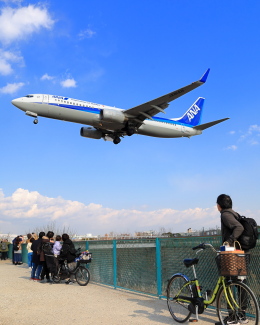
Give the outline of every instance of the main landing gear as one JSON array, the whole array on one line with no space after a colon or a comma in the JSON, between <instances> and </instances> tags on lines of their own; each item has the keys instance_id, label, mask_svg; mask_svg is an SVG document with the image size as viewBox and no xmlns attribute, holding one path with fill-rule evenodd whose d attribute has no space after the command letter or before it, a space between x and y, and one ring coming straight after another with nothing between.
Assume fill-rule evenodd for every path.
<instances>
[{"instance_id":1,"label":"main landing gear","mask_svg":"<svg viewBox=\"0 0 260 325\"><path fill-rule=\"evenodd\" d=\"M132 136L135 132L135 128L133 127L129 127L126 129L126 133L128 136Z\"/></svg>"},{"instance_id":2,"label":"main landing gear","mask_svg":"<svg viewBox=\"0 0 260 325\"><path fill-rule=\"evenodd\" d=\"M118 144L122 141L121 140L119 136L115 136L114 140L113 141L114 144Z\"/></svg>"},{"instance_id":3,"label":"main landing gear","mask_svg":"<svg viewBox=\"0 0 260 325\"><path fill-rule=\"evenodd\" d=\"M36 124L38 124L38 119L36 119L38 118L34 119L33 123Z\"/></svg>"}]
</instances>

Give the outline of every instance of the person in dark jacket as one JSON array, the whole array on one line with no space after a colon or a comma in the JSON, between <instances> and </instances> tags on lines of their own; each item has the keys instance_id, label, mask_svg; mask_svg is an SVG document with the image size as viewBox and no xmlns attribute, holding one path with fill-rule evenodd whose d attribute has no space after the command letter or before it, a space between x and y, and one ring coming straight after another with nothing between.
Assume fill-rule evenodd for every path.
<instances>
[{"instance_id":1,"label":"person in dark jacket","mask_svg":"<svg viewBox=\"0 0 260 325\"><path fill-rule=\"evenodd\" d=\"M225 194L220 194L217 199L217 207L221 215L221 225L222 243L227 243L231 246L234 246L234 242L238 239L244 230L244 228L241 223L237 220L238 214L232 209L233 203L232 205L232 200L230 196ZM246 312L245 310L241 312L241 314L236 316L232 315L227 316L224 320L224 324L236 325L244 324L248 323L248 319L246 317ZM246 301L246 295L244 290L241 295L242 301ZM222 325L223 323L219 321L214 324L216 325ZM246 283L246 279L243 279L243 282Z\"/></svg>"},{"instance_id":2,"label":"person in dark jacket","mask_svg":"<svg viewBox=\"0 0 260 325\"><path fill-rule=\"evenodd\" d=\"M41 245L42 241L42 237L45 236L45 232L40 232L39 234L39 238L32 243L31 250L33 251L32 260L32 266L31 279L33 280L40 281L40 275L42 270L42 266L40 263L40 258L39 249Z\"/></svg>"},{"instance_id":3,"label":"person in dark jacket","mask_svg":"<svg viewBox=\"0 0 260 325\"><path fill-rule=\"evenodd\" d=\"M219 211L221 214L221 225L222 243L227 242L231 246L233 246L235 241L238 239L244 230L244 228L241 223L237 220L238 216L238 215L232 208L232 202L231 197L225 194L222 194L218 196L217 201L217 207Z\"/></svg>"},{"instance_id":4,"label":"person in dark jacket","mask_svg":"<svg viewBox=\"0 0 260 325\"><path fill-rule=\"evenodd\" d=\"M70 239L68 234L63 234L62 237L63 244L61 249L60 258L62 259L66 259L68 263L74 262L75 258L75 251L76 251L73 243Z\"/></svg>"},{"instance_id":5,"label":"person in dark jacket","mask_svg":"<svg viewBox=\"0 0 260 325\"><path fill-rule=\"evenodd\" d=\"M67 260L68 266L69 268L74 265L72 263L71 266L69 264L74 262L76 257L75 252L76 252L75 247L73 243L70 239L68 234L63 234L62 237L63 244L60 253L60 260ZM73 282L70 277L64 282L67 284L72 284Z\"/></svg>"}]
</instances>

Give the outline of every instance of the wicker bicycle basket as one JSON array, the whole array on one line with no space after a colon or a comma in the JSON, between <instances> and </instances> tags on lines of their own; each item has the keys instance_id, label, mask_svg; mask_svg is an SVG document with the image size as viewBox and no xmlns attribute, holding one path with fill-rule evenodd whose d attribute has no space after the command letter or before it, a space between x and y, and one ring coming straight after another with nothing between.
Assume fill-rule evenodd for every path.
<instances>
[{"instance_id":1,"label":"wicker bicycle basket","mask_svg":"<svg viewBox=\"0 0 260 325\"><path fill-rule=\"evenodd\" d=\"M238 253L224 252L224 251L219 253L219 254L216 258L216 262L218 267L219 275L224 276L245 276L248 274L248 270L250 255L249 253Z\"/></svg>"}]
</instances>

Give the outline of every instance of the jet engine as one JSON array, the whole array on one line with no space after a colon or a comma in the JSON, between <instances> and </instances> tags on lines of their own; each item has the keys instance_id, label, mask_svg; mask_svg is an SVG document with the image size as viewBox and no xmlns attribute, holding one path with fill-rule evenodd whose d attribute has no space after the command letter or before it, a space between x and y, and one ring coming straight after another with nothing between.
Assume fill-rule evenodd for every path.
<instances>
[{"instance_id":1,"label":"jet engine","mask_svg":"<svg viewBox=\"0 0 260 325\"><path fill-rule=\"evenodd\" d=\"M119 110L107 109L104 109L100 110L100 120L101 120L105 122L124 123L126 121L126 117L123 112Z\"/></svg>"},{"instance_id":2,"label":"jet engine","mask_svg":"<svg viewBox=\"0 0 260 325\"><path fill-rule=\"evenodd\" d=\"M101 139L102 135L102 131L96 129L92 127L82 127L80 131L80 135L83 137L94 139Z\"/></svg>"}]
</instances>

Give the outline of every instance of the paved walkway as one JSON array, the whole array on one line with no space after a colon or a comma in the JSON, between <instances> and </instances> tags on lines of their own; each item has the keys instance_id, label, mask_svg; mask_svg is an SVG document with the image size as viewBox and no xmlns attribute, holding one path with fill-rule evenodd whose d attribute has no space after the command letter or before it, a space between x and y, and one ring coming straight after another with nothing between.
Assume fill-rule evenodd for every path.
<instances>
[{"instance_id":1,"label":"paved walkway","mask_svg":"<svg viewBox=\"0 0 260 325\"><path fill-rule=\"evenodd\" d=\"M40 283L30 280L30 271L25 265L19 266L15 266L9 261L0 261L0 325L21 325L56 324L61 325L78 324L99 325L97 324L115 325L136 324L134 325L179 324L174 322L168 311L166 300L121 290L116 290L110 287L94 284L90 282L86 287L82 287L77 284L67 285L63 283L57 284ZM214 311L207 310L204 314L200 315L199 325L213 324L218 320Z\"/></svg>"}]
</instances>

